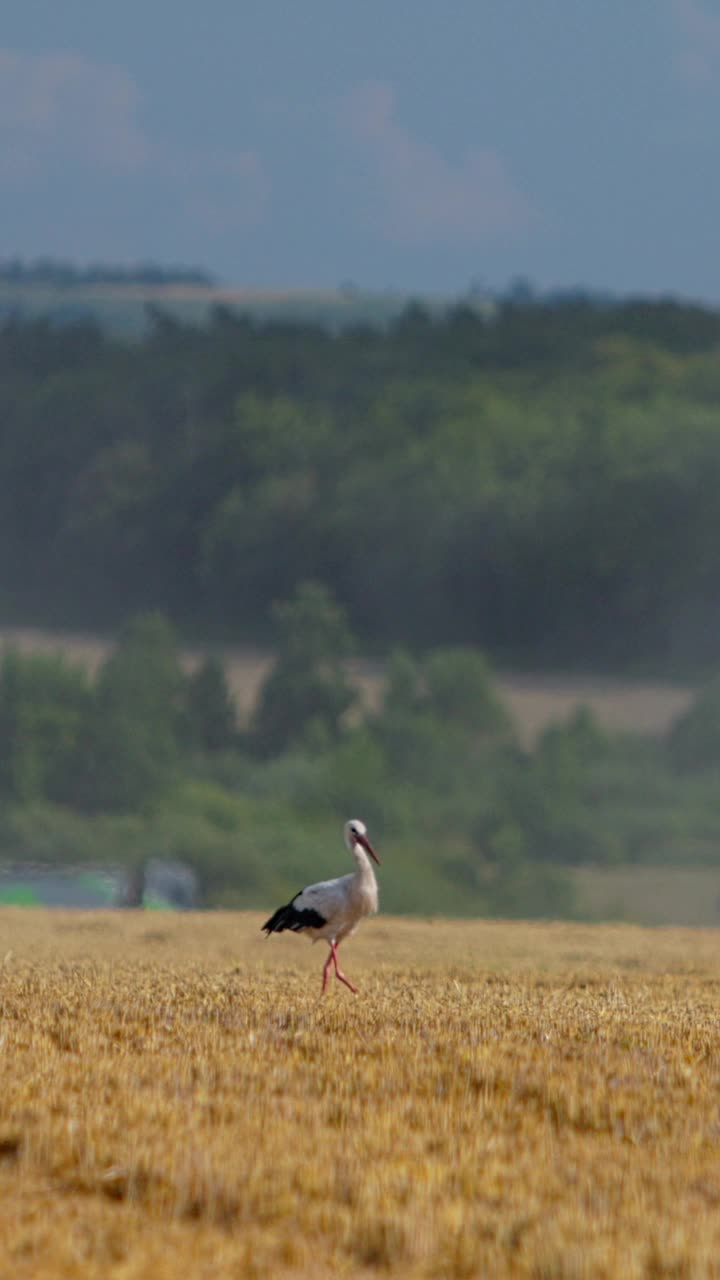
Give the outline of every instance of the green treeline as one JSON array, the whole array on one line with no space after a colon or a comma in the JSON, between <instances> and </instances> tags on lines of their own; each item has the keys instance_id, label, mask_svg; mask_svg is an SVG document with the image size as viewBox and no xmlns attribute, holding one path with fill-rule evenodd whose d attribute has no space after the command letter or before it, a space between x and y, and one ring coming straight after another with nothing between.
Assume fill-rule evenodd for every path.
<instances>
[{"instance_id":1,"label":"green treeline","mask_svg":"<svg viewBox=\"0 0 720 1280\"><path fill-rule=\"evenodd\" d=\"M414 304L386 329L358 328L334 334L313 325L258 323L220 308L202 330L154 313L150 334L134 344L109 337L93 326L59 327L8 320L0 330L0 618L53 624L114 627L134 613L160 608L183 632L245 639L266 636L271 607L309 578L324 585L345 610L362 648L478 646L505 662L620 667L645 664L713 664L720 654L720 313L670 301L602 303L576 297L551 301L506 299L487 314L463 304L437 316Z\"/></svg>"},{"instance_id":2,"label":"green treeline","mask_svg":"<svg viewBox=\"0 0 720 1280\"><path fill-rule=\"evenodd\" d=\"M6 320L0 329L0 621L113 629L118 644L96 673L51 658L8 651L0 659L0 861L139 865L153 857L179 857L196 869L204 904L265 905L313 878L342 872L341 822L359 815L391 853L382 869L383 901L387 910L534 915L573 914L573 867L715 865L720 861L720 694L713 680L664 739L604 733L586 711L550 729L528 750L496 694L489 661L541 666L718 668L720 640L720 313L668 301L601 303L580 297L539 301L517 295L484 312L463 304L440 314L414 304L386 328L264 324L219 308L201 329L155 311L142 341L113 339L96 326ZM176 634L205 641L263 640L277 655L249 723L239 723L221 663L211 658L190 672L179 662ZM347 658L369 650L389 659L382 705L370 710L348 678Z\"/></svg>"},{"instance_id":3,"label":"green treeline","mask_svg":"<svg viewBox=\"0 0 720 1280\"><path fill-rule=\"evenodd\" d=\"M275 658L248 722L239 722L222 663L210 656L190 670L180 664L174 630L161 614L140 615L122 628L115 647L94 674L59 657L6 651L0 661L0 863L124 867L139 871L151 857L180 859L195 870L204 906L266 907L311 879L343 873L340 825L346 816L363 816L383 851L382 896L387 911L539 917L577 914L572 869L584 866L717 866L720 862L720 688L712 681L662 741L637 733L611 734L601 729L586 709L545 730L532 748L525 747L496 689L488 661L479 650L463 646L435 647L419 659L400 649L389 658L381 703L371 710L348 677L345 659L357 648L346 615L321 584L306 583L273 610Z\"/></svg>"},{"instance_id":4,"label":"green treeline","mask_svg":"<svg viewBox=\"0 0 720 1280\"><path fill-rule=\"evenodd\" d=\"M82 268L68 261L45 257L29 261L17 257L0 260L0 282L15 285L38 285L64 289L100 285L137 285L150 286L176 284L199 286L211 286L214 278L207 271L193 267L165 267L153 262L140 263L130 266L96 263Z\"/></svg>"}]
</instances>

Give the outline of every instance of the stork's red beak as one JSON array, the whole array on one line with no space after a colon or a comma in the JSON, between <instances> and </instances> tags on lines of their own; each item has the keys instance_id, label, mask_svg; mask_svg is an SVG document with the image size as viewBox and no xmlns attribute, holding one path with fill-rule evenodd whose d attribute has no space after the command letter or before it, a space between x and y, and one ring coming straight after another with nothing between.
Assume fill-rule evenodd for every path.
<instances>
[{"instance_id":1,"label":"stork's red beak","mask_svg":"<svg viewBox=\"0 0 720 1280\"><path fill-rule=\"evenodd\" d=\"M365 850L374 860L379 865L381 865L380 860L374 850L366 836L358 834L355 837L356 842L360 844Z\"/></svg>"}]
</instances>

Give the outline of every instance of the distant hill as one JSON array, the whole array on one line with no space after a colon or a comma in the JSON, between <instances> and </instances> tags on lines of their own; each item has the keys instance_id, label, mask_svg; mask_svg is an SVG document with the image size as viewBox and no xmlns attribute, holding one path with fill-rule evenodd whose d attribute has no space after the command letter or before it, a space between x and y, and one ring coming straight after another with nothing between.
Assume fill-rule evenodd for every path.
<instances>
[{"instance_id":1,"label":"distant hill","mask_svg":"<svg viewBox=\"0 0 720 1280\"><path fill-rule=\"evenodd\" d=\"M335 289L267 289L221 285L202 269L190 267L162 267L152 264L124 267L97 265L84 268L40 258L37 262L0 261L0 322L11 317L25 320L45 317L59 326L91 320L113 335L140 337L149 329L151 312L159 310L182 323L202 326L215 308L225 308L258 321L310 323L335 331L360 326L384 327L398 317L412 299L407 293L391 291L362 291L347 283ZM442 311L454 301L448 297L421 300L429 312ZM467 300L474 310L485 310L492 304L478 296Z\"/></svg>"},{"instance_id":2,"label":"distant hill","mask_svg":"<svg viewBox=\"0 0 720 1280\"><path fill-rule=\"evenodd\" d=\"M59 325L94 321L115 336L141 337L149 330L151 312L159 310L182 323L203 326L215 308L226 308L257 321L313 324L334 331L363 326L383 328L392 323L407 307L410 296L397 293L348 293L341 290L321 290L275 291L182 284L147 285L102 283L62 287L43 284L16 284L0 279L0 322L11 317L26 320L44 317ZM451 299L423 300L423 304L429 311L442 310L451 303Z\"/></svg>"},{"instance_id":3,"label":"distant hill","mask_svg":"<svg viewBox=\"0 0 720 1280\"><path fill-rule=\"evenodd\" d=\"M14 284L0 279L0 321L14 316L25 320L45 317L58 324L76 324L89 319L116 336L141 336L150 328L149 309L161 310L181 322L201 326L215 307L225 307L258 320L309 323L336 330L365 325L384 327L403 312L409 299L404 295L386 293L349 295L339 291L270 291L173 284L155 286L98 284L65 288L39 284Z\"/></svg>"},{"instance_id":4,"label":"distant hill","mask_svg":"<svg viewBox=\"0 0 720 1280\"><path fill-rule=\"evenodd\" d=\"M75 288L90 285L133 285L152 286L174 284L212 286L215 282L213 275L202 268L183 266L163 266L150 262L125 265L99 263L81 266L61 260L43 257L29 262L19 258L0 260L0 280L13 285L39 285L54 288Z\"/></svg>"}]
</instances>

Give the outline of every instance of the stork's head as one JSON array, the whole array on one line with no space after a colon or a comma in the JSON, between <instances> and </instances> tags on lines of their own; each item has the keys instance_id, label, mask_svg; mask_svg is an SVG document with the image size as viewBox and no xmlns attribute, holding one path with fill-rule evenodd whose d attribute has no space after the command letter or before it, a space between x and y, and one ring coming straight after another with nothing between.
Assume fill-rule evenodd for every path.
<instances>
[{"instance_id":1,"label":"stork's head","mask_svg":"<svg viewBox=\"0 0 720 1280\"><path fill-rule=\"evenodd\" d=\"M347 847L353 853L358 845L367 852L374 860L380 866L380 861L368 839L366 826L361 820L353 819L346 822L344 829L344 836Z\"/></svg>"}]
</instances>

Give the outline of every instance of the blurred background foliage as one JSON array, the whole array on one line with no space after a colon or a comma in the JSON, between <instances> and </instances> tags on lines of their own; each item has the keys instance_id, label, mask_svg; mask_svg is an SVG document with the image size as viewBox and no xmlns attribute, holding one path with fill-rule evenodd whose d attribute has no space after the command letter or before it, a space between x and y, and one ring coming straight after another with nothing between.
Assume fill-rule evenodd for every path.
<instances>
[{"instance_id":1,"label":"blurred background foliage","mask_svg":"<svg viewBox=\"0 0 720 1280\"><path fill-rule=\"evenodd\" d=\"M117 645L95 673L59 657L6 650L0 665L0 860L138 865L152 857L180 858L194 867L206 905L262 906L314 877L342 872L339 824L351 814L363 817L388 852L381 876L387 910L536 916L578 913L577 875L598 867L715 867L720 860L720 687L713 675L720 657L720 314L670 301L601 303L576 295L564 299L504 299L489 314L464 304L439 313L414 304L382 329L362 325L336 332L308 323L265 324L218 307L203 329L155 311L142 338L123 341L88 323L66 326L9 317L0 328L0 617L5 621L112 630ZM535 669L683 673L708 680L665 738L604 731L585 709L524 745L495 687L492 663ZM188 671L179 660L179 640L268 644L275 658L250 717L238 718L220 659L211 655ZM360 653L383 657L386 677L381 705L367 706L348 673L348 659Z\"/></svg>"},{"instance_id":2,"label":"blurred background foliage","mask_svg":"<svg viewBox=\"0 0 720 1280\"><path fill-rule=\"evenodd\" d=\"M499 300L489 312L464 304L432 312L415 303L383 328L364 325L333 333L319 324L264 323L219 306L201 329L155 309L143 338L123 341L90 322L71 326L7 317L0 327L0 610L3 620L48 625L116 628L131 615L158 608L185 634L265 641L271 634L272 607L308 579L322 584L343 607L364 652L463 644L479 647L504 664L605 669L710 666L720 658L720 434L720 314L709 309L670 301L603 302L572 295L563 299Z\"/></svg>"},{"instance_id":3,"label":"blurred background foliage","mask_svg":"<svg viewBox=\"0 0 720 1280\"><path fill-rule=\"evenodd\" d=\"M338 875L344 867L339 825L346 815L363 815L384 855L381 877L384 907L391 911L536 917L582 914L572 873L579 868L713 866L720 864L720 701L714 680L673 723L665 739L603 730L585 707L544 731L532 748L524 747L500 698L487 657L471 647L438 647L419 657L399 648L389 659L382 700L375 709L364 706L341 661L354 647L344 611L319 584L302 583L295 595L276 608L277 654L249 721L239 723L220 659L210 656L188 672L180 663L172 626L159 613L135 617L94 676L63 659L6 650L0 664L0 857L14 864L141 866L153 857L180 860L196 872L203 906L259 906L297 890L308 877Z\"/></svg>"}]
</instances>

